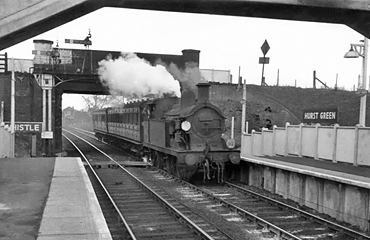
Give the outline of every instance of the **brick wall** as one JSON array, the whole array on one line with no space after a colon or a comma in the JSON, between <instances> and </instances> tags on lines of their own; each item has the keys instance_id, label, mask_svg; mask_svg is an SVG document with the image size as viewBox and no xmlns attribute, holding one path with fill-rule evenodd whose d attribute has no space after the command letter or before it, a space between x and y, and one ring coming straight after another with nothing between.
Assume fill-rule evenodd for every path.
<instances>
[{"instance_id":1,"label":"brick wall","mask_svg":"<svg viewBox=\"0 0 370 240\"><path fill-rule=\"evenodd\" d=\"M302 122L303 109L312 108L321 108L338 107L339 117L339 125L346 126L355 126L358 122L360 96L353 92L336 90L314 89L306 89L291 87L277 87L275 86L263 87L256 85L247 85L246 121L249 121L249 132L253 129L260 131L262 127L271 127L275 125L283 127L287 121L293 124L298 124ZM231 118L235 116L235 137L237 144L240 143L241 120L242 106L241 102L244 89L236 84L211 83L210 92L210 101L221 109L226 118L226 135L231 136ZM367 110L366 125L370 127L370 109ZM367 103L368 109L370 105L370 101L368 96Z\"/></svg>"},{"instance_id":2,"label":"brick wall","mask_svg":"<svg viewBox=\"0 0 370 240\"><path fill-rule=\"evenodd\" d=\"M42 122L42 91L35 80L31 74L16 73L15 94L15 110L16 112L15 121L29 121L27 122L35 121ZM4 101L4 121L10 121L11 94L11 73L7 74L0 74L0 101Z\"/></svg>"},{"instance_id":3,"label":"brick wall","mask_svg":"<svg viewBox=\"0 0 370 240\"><path fill-rule=\"evenodd\" d=\"M16 79L15 86L15 122L42 122L42 91L31 74L21 73L15 72ZM5 74L0 74L0 102L4 100L4 121L10 122L11 118L11 76L10 72ZM16 157L22 157L29 152L31 148L29 141L31 134L27 133L16 133ZM37 150L39 156L41 153L41 137L38 133L38 143Z\"/></svg>"}]
</instances>

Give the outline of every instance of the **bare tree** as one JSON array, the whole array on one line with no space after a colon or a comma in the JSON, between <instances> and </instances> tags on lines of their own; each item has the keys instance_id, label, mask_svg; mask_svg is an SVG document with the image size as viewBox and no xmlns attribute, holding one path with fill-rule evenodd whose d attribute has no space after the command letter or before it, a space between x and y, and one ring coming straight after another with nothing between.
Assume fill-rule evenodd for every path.
<instances>
[{"instance_id":1,"label":"bare tree","mask_svg":"<svg viewBox=\"0 0 370 240\"><path fill-rule=\"evenodd\" d=\"M123 97L121 96L101 95L91 95L87 96L82 96L85 102L87 111L90 112L91 112L98 109L108 107L115 107L122 106L124 103Z\"/></svg>"}]
</instances>

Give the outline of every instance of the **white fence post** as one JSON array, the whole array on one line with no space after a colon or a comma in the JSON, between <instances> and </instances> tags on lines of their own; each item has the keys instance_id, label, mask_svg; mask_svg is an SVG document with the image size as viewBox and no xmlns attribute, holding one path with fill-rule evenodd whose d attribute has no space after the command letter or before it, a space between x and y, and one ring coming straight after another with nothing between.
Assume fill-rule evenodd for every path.
<instances>
[{"instance_id":1,"label":"white fence post","mask_svg":"<svg viewBox=\"0 0 370 240\"><path fill-rule=\"evenodd\" d=\"M262 143L261 148L261 154L264 155L265 138L264 134L265 136L265 129L266 128L262 127L261 134L261 145Z\"/></svg>"},{"instance_id":2,"label":"white fence post","mask_svg":"<svg viewBox=\"0 0 370 240\"><path fill-rule=\"evenodd\" d=\"M355 133L354 150L354 154L353 165L356 166L358 165L358 149L359 133L359 129L360 125L358 123L355 127Z\"/></svg>"},{"instance_id":3,"label":"white fence post","mask_svg":"<svg viewBox=\"0 0 370 240\"><path fill-rule=\"evenodd\" d=\"M337 136L339 124L335 124L333 128L333 133L334 137L332 138L334 138L333 147L333 152L332 159L333 163L336 163L337 161Z\"/></svg>"},{"instance_id":4,"label":"white fence post","mask_svg":"<svg viewBox=\"0 0 370 240\"><path fill-rule=\"evenodd\" d=\"M3 145L2 145L4 150L3 151L3 158L6 158L10 156L10 150L11 152L10 145L9 145L11 138L10 140L10 135L9 133L10 129L7 124L6 126L5 124L3 134Z\"/></svg>"},{"instance_id":5,"label":"white fence post","mask_svg":"<svg viewBox=\"0 0 370 240\"><path fill-rule=\"evenodd\" d=\"M321 126L319 123L314 126L296 125L291 125L287 121L285 128L274 126L272 131L262 127L261 133L254 130L247 136L242 136L248 139L248 144L243 144L244 148L250 150L243 151L254 156L266 155L276 156L276 154L286 156L290 154L313 157L315 159L324 159L335 163L339 162L348 163L357 166L370 166L370 161L368 157L370 154L370 127L362 127L358 125L354 126L348 126L344 127L337 124L333 126Z\"/></svg>"},{"instance_id":6,"label":"white fence post","mask_svg":"<svg viewBox=\"0 0 370 240\"><path fill-rule=\"evenodd\" d=\"M15 140L15 134L13 129L13 132L11 127L9 127L8 132L8 140L9 138L8 144L9 144L8 148L9 150L8 157L13 158L15 157L15 148L14 144Z\"/></svg>"},{"instance_id":7,"label":"white fence post","mask_svg":"<svg viewBox=\"0 0 370 240\"><path fill-rule=\"evenodd\" d=\"M285 131L285 147L284 156L287 156L288 154L288 128L290 124L289 122L286 122Z\"/></svg>"},{"instance_id":8,"label":"white fence post","mask_svg":"<svg viewBox=\"0 0 370 240\"><path fill-rule=\"evenodd\" d=\"M303 140L303 128L304 124L302 123L300 124L299 125L299 143L298 156L301 157L302 157L302 150L303 146L302 148L303 141L302 138Z\"/></svg>"},{"instance_id":9,"label":"white fence post","mask_svg":"<svg viewBox=\"0 0 370 240\"><path fill-rule=\"evenodd\" d=\"M319 129L320 125L318 122L315 126L315 134L316 132L315 137L316 135L315 144L314 155L314 159L318 159L318 155L319 155L318 153L319 147L318 143L319 145Z\"/></svg>"},{"instance_id":10,"label":"white fence post","mask_svg":"<svg viewBox=\"0 0 370 240\"><path fill-rule=\"evenodd\" d=\"M4 123L2 122L0 122L0 147L1 145L0 150L0 158L3 158L4 156L5 149L4 144L4 135L5 137Z\"/></svg>"},{"instance_id":11,"label":"white fence post","mask_svg":"<svg viewBox=\"0 0 370 240\"><path fill-rule=\"evenodd\" d=\"M255 155L254 154L253 150L254 148L254 137L255 139L254 135L255 131L256 130L252 129L251 134L251 156Z\"/></svg>"},{"instance_id":12,"label":"white fence post","mask_svg":"<svg viewBox=\"0 0 370 240\"><path fill-rule=\"evenodd\" d=\"M276 156L276 130L277 126L275 125L273 125L273 130L272 145L272 156Z\"/></svg>"}]
</instances>

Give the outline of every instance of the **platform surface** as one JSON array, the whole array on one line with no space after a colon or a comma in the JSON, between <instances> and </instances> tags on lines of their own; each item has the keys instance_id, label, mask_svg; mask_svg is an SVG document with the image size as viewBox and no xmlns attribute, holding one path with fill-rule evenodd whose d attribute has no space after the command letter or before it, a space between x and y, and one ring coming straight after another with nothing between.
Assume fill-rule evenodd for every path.
<instances>
[{"instance_id":1,"label":"platform surface","mask_svg":"<svg viewBox=\"0 0 370 240\"><path fill-rule=\"evenodd\" d=\"M44 208L47 198L54 169L55 158L6 158L0 160L0 240L33 240L37 237Z\"/></svg>"},{"instance_id":2,"label":"platform surface","mask_svg":"<svg viewBox=\"0 0 370 240\"><path fill-rule=\"evenodd\" d=\"M53 177L51 183L48 197L43 214L38 236L37 240L87 239L95 240L93 239L105 240L112 239L94 191L80 158L56 158Z\"/></svg>"},{"instance_id":3,"label":"platform surface","mask_svg":"<svg viewBox=\"0 0 370 240\"><path fill-rule=\"evenodd\" d=\"M281 169L295 172L303 174L321 178L335 181L347 184L365 188L370 189L370 168L367 167L355 166L344 163L336 163L326 160L318 160L311 158L304 157L286 156L275 156L273 157L269 156L263 157L251 156L246 157L242 157L242 161L245 161Z\"/></svg>"}]
</instances>

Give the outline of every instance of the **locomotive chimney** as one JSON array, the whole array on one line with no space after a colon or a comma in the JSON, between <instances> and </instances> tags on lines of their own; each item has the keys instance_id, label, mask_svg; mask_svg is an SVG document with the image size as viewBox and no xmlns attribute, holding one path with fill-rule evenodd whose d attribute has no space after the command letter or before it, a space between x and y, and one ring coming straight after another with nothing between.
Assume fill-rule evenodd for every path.
<instances>
[{"instance_id":1,"label":"locomotive chimney","mask_svg":"<svg viewBox=\"0 0 370 240\"><path fill-rule=\"evenodd\" d=\"M199 83L197 84L198 90L198 96L197 103L205 103L209 102L209 87L212 86L208 83Z\"/></svg>"},{"instance_id":2,"label":"locomotive chimney","mask_svg":"<svg viewBox=\"0 0 370 240\"><path fill-rule=\"evenodd\" d=\"M184 50L182 50L182 59L184 67L186 68L188 64L192 64L194 68L195 67L199 67L199 62L200 50L186 49Z\"/></svg>"},{"instance_id":3,"label":"locomotive chimney","mask_svg":"<svg viewBox=\"0 0 370 240\"><path fill-rule=\"evenodd\" d=\"M181 107L183 108L188 107L194 105L195 105L196 101L195 100L195 95L193 91L189 89L182 91L181 100Z\"/></svg>"}]
</instances>

